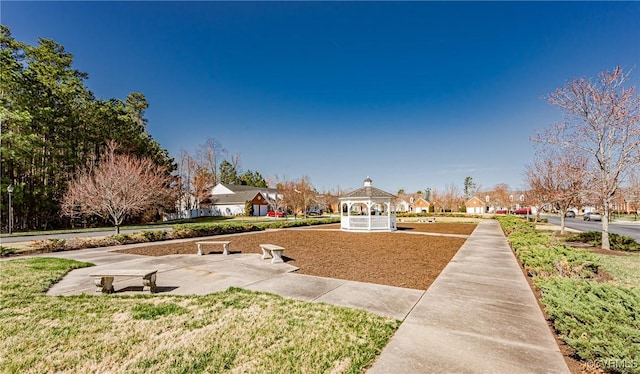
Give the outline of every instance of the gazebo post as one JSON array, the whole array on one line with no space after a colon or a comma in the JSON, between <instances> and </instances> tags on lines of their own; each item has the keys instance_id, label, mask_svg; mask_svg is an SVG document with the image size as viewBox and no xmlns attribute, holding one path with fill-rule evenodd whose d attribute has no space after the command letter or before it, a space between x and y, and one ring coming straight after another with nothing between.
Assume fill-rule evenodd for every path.
<instances>
[{"instance_id":1,"label":"gazebo post","mask_svg":"<svg viewBox=\"0 0 640 374\"><path fill-rule=\"evenodd\" d=\"M391 208L390 205L390 201L386 202L385 202L387 210L387 224L390 229L392 228L391 223L391 211L390 213Z\"/></svg>"}]
</instances>

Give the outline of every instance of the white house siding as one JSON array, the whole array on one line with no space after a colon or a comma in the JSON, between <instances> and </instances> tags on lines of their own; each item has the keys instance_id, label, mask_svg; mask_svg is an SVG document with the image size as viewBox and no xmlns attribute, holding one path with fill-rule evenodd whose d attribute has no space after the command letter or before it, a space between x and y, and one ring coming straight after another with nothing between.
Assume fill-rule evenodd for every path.
<instances>
[{"instance_id":1,"label":"white house siding","mask_svg":"<svg viewBox=\"0 0 640 374\"><path fill-rule=\"evenodd\" d=\"M228 216L244 215L244 204L242 205L216 205L214 208L215 212L215 215Z\"/></svg>"},{"instance_id":2,"label":"white house siding","mask_svg":"<svg viewBox=\"0 0 640 374\"><path fill-rule=\"evenodd\" d=\"M480 214L484 213L484 208L482 207L467 207L467 213L472 214Z\"/></svg>"},{"instance_id":3,"label":"white house siding","mask_svg":"<svg viewBox=\"0 0 640 374\"><path fill-rule=\"evenodd\" d=\"M398 202L397 201L395 208L397 213L398 212L409 212L410 210L409 203L403 200L402 200Z\"/></svg>"}]
</instances>

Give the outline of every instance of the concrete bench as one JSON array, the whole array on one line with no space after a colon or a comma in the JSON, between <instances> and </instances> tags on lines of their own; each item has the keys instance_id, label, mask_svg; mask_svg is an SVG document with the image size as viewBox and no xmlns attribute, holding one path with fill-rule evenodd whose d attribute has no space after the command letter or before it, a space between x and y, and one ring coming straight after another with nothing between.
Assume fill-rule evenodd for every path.
<instances>
[{"instance_id":1,"label":"concrete bench","mask_svg":"<svg viewBox=\"0 0 640 374\"><path fill-rule=\"evenodd\" d=\"M96 292L111 293L114 291L113 284L114 277L141 277L143 281L143 292L146 287L149 287L150 293L155 293L156 289L156 275L158 270L147 270L139 269L123 270L119 269L117 270L103 270L97 273L90 274L90 277L94 278L94 282L96 286Z\"/></svg>"},{"instance_id":2,"label":"concrete bench","mask_svg":"<svg viewBox=\"0 0 640 374\"><path fill-rule=\"evenodd\" d=\"M436 222L436 218L434 217L428 217L424 218L418 219L418 222L427 223L434 223Z\"/></svg>"},{"instance_id":3,"label":"concrete bench","mask_svg":"<svg viewBox=\"0 0 640 374\"><path fill-rule=\"evenodd\" d=\"M223 254L225 255L229 255L229 247L230 241L199 241L201 242L196 242L198 250L198 255L203 255L202 247L200 246L207 244L216 245L223 245Z\"/></svg>"},{"instance_id":4,"label":"concrete bench","mask_svg":"<svg viewBox=\"0 0 640 374\"><path fill-rule=\"evenodd\" d=\"M267 259L271 258L271 263L283 263L282 255L284 248L276 245L270 244L261 244L259 245L263 252L262 259Z\"/></svg>"}]
</instances>

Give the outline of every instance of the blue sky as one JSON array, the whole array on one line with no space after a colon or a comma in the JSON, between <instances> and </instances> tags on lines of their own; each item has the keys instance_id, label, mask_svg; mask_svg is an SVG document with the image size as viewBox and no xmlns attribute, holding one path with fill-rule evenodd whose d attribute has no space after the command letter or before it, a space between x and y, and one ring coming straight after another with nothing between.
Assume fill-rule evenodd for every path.
<instances>
[{"instance_id":1,"label":"blue sky","mask_svg":"<svg viewBox=\"0 0 640 374\"><path fill-rule=\"evenodd\" d=\"M258 170L266 177L294 179L307 174L318 190L358 188L369 175L375 186L395 193L400 187L410 192L454 184L461 188L467 175L486 189L503 182L514 188L522 187L524 166L531 161L535 150L528 137L562 117L542 98L574 77L593 77L620 64L625 70L635 68L631 78L635 85L640 81L640 3L634 2L118 2L0 2L0 22L9 26L15 39L35 45L38 37L54 39L74 55L76 69L89 73L87 85L98 98L124 97L131 92L144 92L150 105L146 113L149 133L176 158L180 149L192 152L209 137L215 138L232 154L240 153L242 169Z\"/></svg>"}]
</instances>

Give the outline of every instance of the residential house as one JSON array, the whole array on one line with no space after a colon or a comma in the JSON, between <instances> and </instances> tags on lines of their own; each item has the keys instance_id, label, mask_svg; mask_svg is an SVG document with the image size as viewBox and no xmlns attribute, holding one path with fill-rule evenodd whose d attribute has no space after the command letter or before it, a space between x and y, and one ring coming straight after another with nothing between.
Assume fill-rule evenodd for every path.
<instances>
[{"instance_id":1,"label":"residential house","mask_svg":"<svg viewBox=\"0 0 640 374\"><path fill-rule=\"evenodd\" d=\"M430 203L427 201L422 197L419 197L413 202L412 207L412 212L415 213L428 213L429 211Z\"/></svg>"},{"instance_id":2,"label":"residential house","mask_svg":"<svg viewBox=\"0 0 640 374\"><path fill-rule=\"evenodd\" d=\"M395 212L409 212L411 209L410 203L406 200L404 198L400 198L395 200L394 204L394 208Z\"/></svg>"},{"instance_id":3,"label":"residential house","mask_svg":"<svg viewBox=\"0 0 640 374\"><path fill-rule=\"evenodd\" d=\"M245 205L247 201L251 202L254 216L265 216L269 210L270 202L278 198L278 189L266 188L242 185L233 185L220 183L213 188L207 201L201 202L201 206L207 206L211 215L220 216L218 215L226 216L243 215L245 212Z\"/></svg>"},{"instance_id":4,"label":"residential house","mask_svg":"<svg viewBox=\"0 0 640 374\"><path fill-rule=\"evenodd\" d=\"M486 212L484 211L487 211L486 203L476 196L473 196L472 198L468 200L465 204L466 208L466 212L470 214L482 214Z\"/></svg>"}]
</instances>

